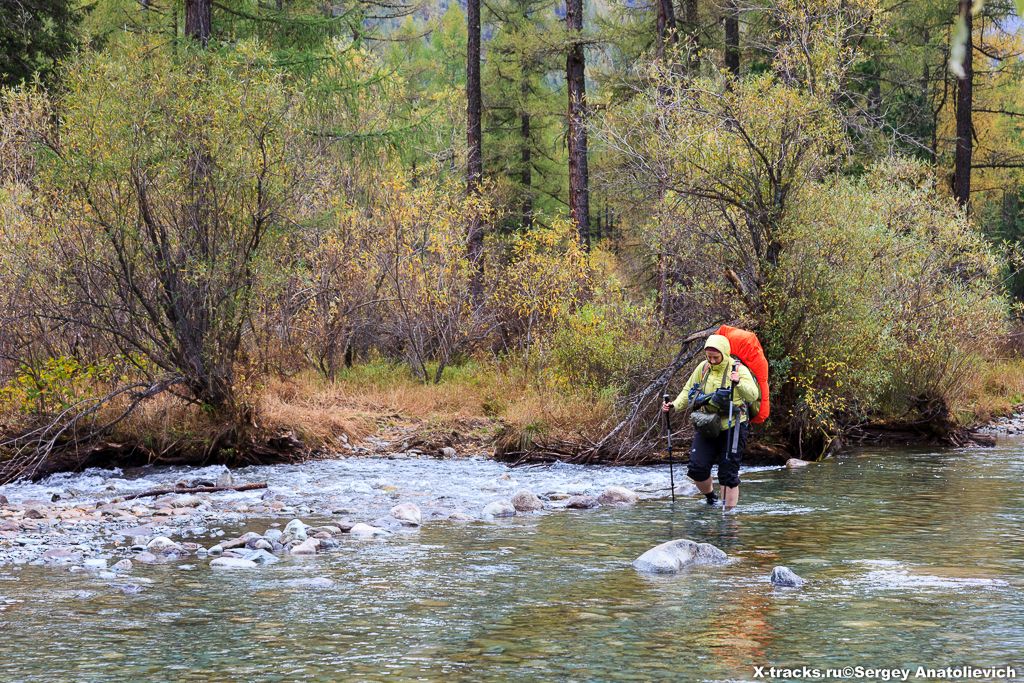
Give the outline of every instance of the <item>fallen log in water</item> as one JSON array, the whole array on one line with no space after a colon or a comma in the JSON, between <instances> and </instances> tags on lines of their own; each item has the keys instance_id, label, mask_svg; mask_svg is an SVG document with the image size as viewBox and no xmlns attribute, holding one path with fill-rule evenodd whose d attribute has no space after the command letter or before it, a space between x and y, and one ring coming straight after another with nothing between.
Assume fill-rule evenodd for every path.
<instances>
[{"instance_id":1,"label":"fallen log in water","mask_svg":"<svg viewBox=\"0 0 1024 683\"><path fill-rule=\"evenodd\" d=\"M170 494L176 494L209 493L227 491L246 491L267 488L267 482L252 483L236 485L216 486L176 487L169 487L154 489L140 493L123 496L122 498L126 500Z\"/></svg>"}]
</instances>

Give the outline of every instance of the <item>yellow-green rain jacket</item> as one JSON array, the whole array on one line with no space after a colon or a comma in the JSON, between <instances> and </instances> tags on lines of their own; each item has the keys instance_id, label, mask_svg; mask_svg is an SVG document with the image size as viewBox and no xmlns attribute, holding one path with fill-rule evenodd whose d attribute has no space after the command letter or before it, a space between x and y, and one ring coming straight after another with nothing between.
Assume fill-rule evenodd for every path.
<instances>
[{"instance_id":1,"label":"yellow-green rain jacket","mask_svg":"<svg viewBox=\"0 0 1024 683\"><path fill-rule=\"evenodd\" d=\"M733 361L730 342L724 335L710 335L704 347L718 350L723 355L723 361L717 365L711 365L702 385L701 378L708 363L705 359L695 369L684 386L682 391L672 403L673 408L680 412L687 408L689 392L694 385L699 385L701 393L711 393L717 389L730 386L728 376L732 372ZM748 368L740 362L738 366L739 380L733 394L734 412L734 420L743 421L748 419L745 404L756 401L759 397L760 391L757 382ZM724 411L722 418L723 430L728 428L728 412Z\"/></svg>"}]
</instances>

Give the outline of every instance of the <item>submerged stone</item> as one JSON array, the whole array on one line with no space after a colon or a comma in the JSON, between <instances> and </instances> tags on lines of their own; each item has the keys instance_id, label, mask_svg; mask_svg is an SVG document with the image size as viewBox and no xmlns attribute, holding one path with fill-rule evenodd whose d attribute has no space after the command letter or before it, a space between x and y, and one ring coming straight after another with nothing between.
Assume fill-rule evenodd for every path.
<instances>
[{"instance_id":1,"label":"submerged stone","mask_svg":"<svg viewBox=\"0 0 1024 683\"><path fill-rule=\"evenodd\" d=\"M647 551L633 562L633 567L639 571L647 573L675 573L688 566L714 564L721 564L727 561L728 557L725 552L708 543L698 543L688 539L677 539L659 545Z\"/></svg>"},{"instance_id":2,"label":"submerged stone","mask_svg":"<svg viewBox=\"0 0 1024 683\"><path fill-rule=\"evenodd\" d=\"M485 518L498 518L511 517L516 514L516 510L512 503L507 501L495 501L488 504L483 508L482 513Z\"/></svg>"},{"instance_id":3,"label":"submerged stone","mask_svg":"<svg viewBox=\"0 0 1024 683\"><path fill-rule=\"evenodd\" d=\"M356 538L370 538L387 535L389 534L386 530L363 523L357 523L350 530L350 535Z\"/></svg>"},{"instance_id":4,"label":"submerged stone","mask_svg":"<svg viewBox=\"0 0 1024 683\"><path fill-rule=\"evenodd\" d=\"M258 566L254 561L242 558L226 557L219 557L210 562L210 568L225 569L242 569L255 568Z\"/></svg>"}]
</instances>

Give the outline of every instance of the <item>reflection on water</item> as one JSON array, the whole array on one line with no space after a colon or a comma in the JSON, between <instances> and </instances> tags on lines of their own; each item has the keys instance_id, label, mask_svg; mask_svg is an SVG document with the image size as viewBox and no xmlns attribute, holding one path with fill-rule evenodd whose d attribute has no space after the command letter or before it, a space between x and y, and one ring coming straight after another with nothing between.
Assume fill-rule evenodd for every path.
<instances>
[{"instance_id":1,"label":"reflection on water","mask_svg":"<svg viewBox=\"0 0 1024 683\"><path fill-rule=\"evenodd\" d=\"M34 567L6 570L0 578L0 623L8 657L0 662L2 680L164 681L419 680L753 680L754 666L932 666L1024 664L1024 457L1014 444L994 450L935 453L926 451L863 453L801 470L765 470L747 475L740 514L724 517L693 499L647 500L632 509L560 512L490 524L433 522L417 532L374 542L345 542L337 553L247 571L212 573L201 560L191 571L173 565L135 570L155 581L136 594L126 594L96 578ZM671 577L643 577L629 567L633 558L657 543L683 536L723 547L736 561ZM776 564L786 564L810 581L802 590L773 589L765 579ZM310 576L332 579L310 585Z\"/></svg>"}]
</instances>

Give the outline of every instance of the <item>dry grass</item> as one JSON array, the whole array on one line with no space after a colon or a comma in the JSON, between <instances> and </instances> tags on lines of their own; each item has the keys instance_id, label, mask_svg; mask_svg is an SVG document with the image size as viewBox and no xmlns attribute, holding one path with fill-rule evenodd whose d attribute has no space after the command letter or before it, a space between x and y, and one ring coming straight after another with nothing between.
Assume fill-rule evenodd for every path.
<instances>
[{"instance_id":1,"label":"dry grass","mask_svg":"<svg viewBox=\"0 0 1024 683\"><path fill-rule=\"evenodd\" d=\"M310 446L330 446L341 433L358 440L390 425L411 425L433 430L451 429L459 432L467 424L505 425L514 430L571 438L581 435L594 436L608 423L612 410L607 402L579 396L568 397L536 386L526 378L493 365L471 364L456 369L439 384L423 384L401 367L372 364L353 369L332 382L309 373L288 380L268 382L259 400L261 418L268 426L291 429Z\"/></svg>"},{"instance_id":2,"label":"dry grass","mask_svg":"<svg viewBox=\"0 0 1024 683\"><path fill-rule=\"evenodd\" d=\"M955 413L962 424L978 424L987 422L996 417L1008 415L1024 403L1024 359L1013 358L1009 359L997 359L983 363L957 397L954 407Z\"/></svg>"}]
</instances>

